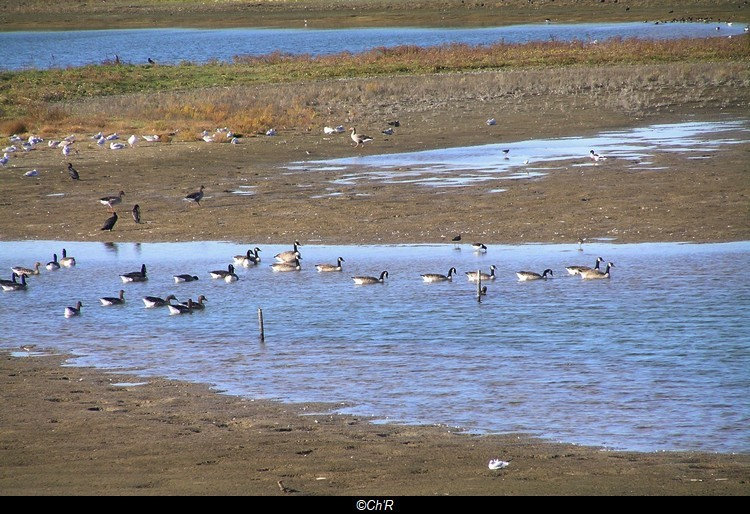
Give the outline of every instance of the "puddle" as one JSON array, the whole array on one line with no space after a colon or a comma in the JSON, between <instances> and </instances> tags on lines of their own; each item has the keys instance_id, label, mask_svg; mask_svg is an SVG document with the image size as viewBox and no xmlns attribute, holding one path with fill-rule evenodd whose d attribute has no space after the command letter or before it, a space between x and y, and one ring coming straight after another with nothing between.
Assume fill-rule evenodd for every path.
<instances>
[{"instance_id":1,"label":"puddle","mask_svg":"<svg viewBox=\"0 0 750 514\"><path fill-rule=\"evenodd\" d=\"M137 382L133 383L123 382L114 383L110 384L110 386L115 387L134 387L139 386L146 385L150 382L145 381L143 382Z\"/></svg>"},{"instance_id":2,"label":"puddle","mask_svg":"<svg viewBox=\"0 0 750 514\"><path fill-rule=\"evenodd\" d=\"M658 170L667 168L652 166L651 160L655 154L663 152L680 153L691 159L704 159L713 158L705 152L717 152L725 145L747 143L750 139L749 120L733 120L716 122L690 122L652 125L628 130L608 131L592 137L570 137L550 139L541 139L393 154L386 154L290 163L286 168L290 170L323 171L342 171L341 175L332 180L332 184L354 186L366 183L412 184L430 187L460 187L498 179L516 179L537 178L565 167L605 167L614 160L629 161L631 170ZM592 148L598 154L607 158L594 163L588 156ZM689 154L700 151L698 156Z\"/></svg>"}]
</instances>

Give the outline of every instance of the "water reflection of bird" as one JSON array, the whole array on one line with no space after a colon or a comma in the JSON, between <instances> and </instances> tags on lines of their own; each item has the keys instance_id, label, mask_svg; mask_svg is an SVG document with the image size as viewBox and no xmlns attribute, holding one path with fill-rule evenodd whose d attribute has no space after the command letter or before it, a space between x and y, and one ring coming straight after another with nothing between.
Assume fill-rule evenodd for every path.
<instances>
[{"instance_id":1,"label":"water reflection of bird","mask_svg":"<svg viewBox=\"0 0 750 514\"><path fill-rule=\"evenodd\" d=\"M135 223L139 224L141 223L141 219L140 208L138 204L135 204L132 210L132 215L135 222Z\"/></svg>"},{"instance_id":2,"label":"water reflection of bird","mask_svg":"<svg viewBox=\"0 0 750 514\"><path fill-rule=\"evenodd\" d=\"M79 180L80 178L79 174L75 168L73 167L72 163L68 163L68 172L72 180Z\"/></svg>"},{"instance_id":3,"label":"water reflection of bird","mask_svg":"<svg viewBox=\"0 0 750 514\"><path fill-rule=\"evenodd\" d=\"M101 229L102 231L107 230L112 231L118 219L118 215L115 211L112 216L107 219Z\"/></svg>"}]
</instances>

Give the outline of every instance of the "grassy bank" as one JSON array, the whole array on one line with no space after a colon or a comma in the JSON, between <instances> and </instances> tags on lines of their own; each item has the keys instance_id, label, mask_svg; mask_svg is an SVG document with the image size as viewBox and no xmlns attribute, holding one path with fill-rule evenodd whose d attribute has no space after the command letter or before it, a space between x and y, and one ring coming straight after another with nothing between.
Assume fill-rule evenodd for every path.
<instances>
[{"instance_id":1,"label":"grassy bank","mask_svg":"<svg viewBox=\"0 0 750 514\"><path fill-rule=\"evenodd\" d=\"M711 101L735 103L738 90L750 84L750 36L729 39L654 41L624 40L596 44L555 42L482 46L453 45L436 48L401 47L376 49L363 53L316 57L273 54L261 57L237 57L233 63L183 64L173 66L106 63L78 68L0 73L0 135L33 132L48 136L59 132L136 129L184 133L221 124L251 135L272 126L307 130L326 117L357 118L357 105L388 103L406 108L431 95L431 101L451 101L451 94L475 97L586 94L595 100L603 95L621 104L623 109L635 113L651 104L654 94L667 94L673 102Z\"/></svg>"}]
</instances>

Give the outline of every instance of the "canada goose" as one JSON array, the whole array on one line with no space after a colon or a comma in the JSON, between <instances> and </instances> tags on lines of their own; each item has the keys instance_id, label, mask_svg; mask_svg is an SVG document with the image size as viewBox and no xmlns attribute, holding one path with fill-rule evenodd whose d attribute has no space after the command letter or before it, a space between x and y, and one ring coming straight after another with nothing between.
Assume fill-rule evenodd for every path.
<instances>
[{"instance_id":1,"label":"canada goose","mask_svg":"<svg viewBox=\"0 0 750 514\"><path fill-rule=\"evenodd\" d=\"M604 272L596 269L586 270L580 273L582 279L610 279L610 268L615 266L612 262L608 262L608 263Z\"/></svg>"},{"instance_id":2,"label":"canada goose","mask_svg":"<svg viewBox=\"0 0 750 514\"><path fill-rule=\"evenodd\" d=\"M118 297L106 297L100 298L100 301L103 306L121 305L124 304L124 290L120 289Z\"/></svg>"},{"instance_id":3,"label":"canada goose","mask_svg":"<svg viewBox=\"0 0 750 514\"><path fill-rule=\"evenodd\" d=\"M189 274L181 274L179 275L174 275L173 277L175 281L175 283L188 282L200 280L198 276L191 275Z\"/></svg>"},{"instance_id":4,"label":"canada goose","mask_svg":"<svg viewBox=\"0 0 750 514\"><path fill-rule=\"evenodd\" d=\"M475 252L482 253L486 253L487 249L487 246L482 243L476 242L478 243L472 243L472 247Z\"/></svg>"},{"instance_id":5,"label":"canada goose","mask_svg":"<svg viewBox=\"0 0 750 514\"><path fill-rule=\"evenodd\" d=\"M457 272L456 267L451 267L447 275L437 274L422 274L421 276L424 282L429 282L427 283L446 281L452 281L453 274Z\"/></svg>"},{"instance_id":6,"label":"canada goose","mask_svg":"<svg viewBox=\"0 0 750 514\"><path fill-rule=\"evenodd\" d=\"M61 269L60 268L60 264L57 258L57 253L53 254L53 260L49 262L45 266L47 270L52 271Z\"/></svg>"},{"instance_id":7,"label":"canada goose","mask_svg":"<svg viewBox=\"0 0 750 514\"><path fill-rule=\"evenodd\" d=\"M79 174L75 168L73 167L72 163L68 163L68 172L72 180L79 180L80 178Z\"/></svg>"},{"instance_id":8,"label":"canada goose","mask_svg":"<svg viewBox=\"0 0 750 514\"><path fill-rule=\"evenodd\" d=\"M18 275L14 272L13 272L11 276L11 280L1 279L0 280L0 287L4 286L5 285L9 285L16 284Z\"/></svg>"},{"instance_id":9,"label":"canada goose","mask_svg":"<svg viewBox=\"0 0 750 514\"><path fill-rule=\"evenodd\" d=\"M223 279L227 276L234 273L234 267L232 264L228 264L227 270L218 270L210 271L209 273L213 279Z\"/></svg>"},{"instance_id":10,"label":"canada goose","mask_svg":"<svg viewBox=\"0 0 750 514\"><path fill-rule=\"evenodd\" d=\"M234 256L234 264L243 266L247 268L255 265L261 262L260 256L258 255L261 250L257 247L253 249L248 249L245 255L238 255Z\"/></svg>"},{"instance_id":11,"label":"canada goose","mask_svg":"<svg viewBox=\"0 0 750 514\"><path fill-rule=\"evenodd\" d=\"M81 308L82 306L82 302L77 300L76 307L71 307L69 306L65 308L64 315L67 318L80 315Z\"/></svg>"},{"instance_id":12,"label":"canada goose","mask_svg":"<svg viewBox=\"0 0 750 514\"><path fill-rule=\"evenodd\" d=\"M597 257L594 269L593 268L586 266L570 266L566 267L566 269L570 275L576 275L581 273L584 271L588 271L593 269L599 271L600 262L604 262L602 257Z\"/></svg>"},{"instance_id":13,"label":"canada goose","mask_svg":"<svg viewBox=\"0 0 750 514\"><path fill-rule=\"evenodd\" d=\"M132 282L143 282L148 280L146 273L146 267L143 263L140 272L132 272L120 275L123 283Z\"/></svg>"},{"instance_id":14,"label":"canada goose","mask_svg":"<svg viewBox=\"0 0 750 514\"><path fill-rule=\"evenodd\" d=\"M319 264L315 265L318 272L338 272L342 271L342 267L341 263L345 261L342 257L338 257L337 261L337 265L329 264Z\"/></svg>"},{"instance_id":15,"label":"canada goose","mask_svg":"<svg viewBox=\"0 0 750 514\"><path fill-rule=\"evenodd\" d=\"M141 222L141 217L140 208L138 204L135 204L132 210L132 215L134 220L136 224L140 224Z\"/></svg>"},{"instance_id":16,"label":"canada goose","mask_svg":"<svg viewBox=\"0 0 750 514\"><path fill-rule=\"evenodd\" d=\"M206 297L204 295L200 295L197 302L193 302L192 305L192 309L195 310L205 310L205 306L202 302L207 301ZM188 302L182 302L179 304L187 307L189 302L193 301L189 298Z\"/></svg>"},{"instance_id":17,"label":"canada goose","mask_svg":"<svg viewBox=\"0 0 750 514\"><path fill-rule=\"evenodd\" d=\"M291 262L302 257L299 252L297 247L302 246L296 239L293 246L293 250L282 252L273 257L279 262Z\"/></svg>"},{"instance_id":18,"label":"canada goose","mask_svg":"<svg viewBox=\"0 0 750 514\"><path fill-rule=\"evenodd\" d=\"M21 282L3 283L2 287L4 291L12 291L27 290L26 277L25 275L20 275Z\"/></svg>"},{"instance_id":19,"label":"canada goose","mask_svg":"<svg viewBox=\"0 0 750 514\"><path fill-rule=\"evenodd\" d=\"M112 231L118 219L118 215L115 211L112 216L107 219L103 225L100 230L104 231L107 230Z\"/></svg>"},{"instance_id":20,"label":"canada goose","mask_svg":"<svg viewBox=\"0 0 750 514\"><path fill-rule=\"evenodd\" d=\"M173 294L170 294L164 299L158 297L148 296L142 298L146 308L152 308L161 307L167 305L171 299L177 300Z\"/></svg>"},{"instance_id":21,"label":"canada goose","mask_svg":"<svg viewBox=\"0 0 750 514\"><path fill-rule=\"evenodd\" d=\"M352 126L351 131L351 139L356 143L355 147L359 147L361 144L363 147L366 142L373 141L372 137L362 134L356 134L356 128Z\"/></svg>"},{"instance_id":22,"label":"canada goose","mask_svg":"<svg viewBox=\"0 0 750 514\"><path fill-rule=\"evenodd\" d=\"M230 283L235 282L239 280L239 276L235 273L234 274L234 269L232 266L232 272L224 276L224 278L225 282Z\"/></svg>"},{"instance_id":23,"label":"canada goose","mask_svg":"<svg viewBox=\"0 0 750 514\"><path fill-rule=\"evenodd\" d=\"M482 281L489 280L495 280L496 276L495 275L496 266L491 264L490 269L490 274L480 273L479 277L480 277ZM477 282L477 272L465 272L467 279L471 282Z\"/></svg>"},{"instance_id":24,"label":"canada goose","mask_svg":"<svg viewBox=\"0 0 750 514\"><path fill-rule=\"evenodd\" d=\"M521 271L515 273L520 281L546 280L548 273L551 278L553 275L553 271L550 269L545 269L543 273L541 274L535 272L525 271Z\"/></svg>"},{"instance_id":25,"label":"canada goose","mask_svg":"<svg viewBox=\"0 0 750 514\"><path fill-rule=\"evenodd\" d=\"M40 273L39 268L42 264L40 262L36 262L33 269L28 268L20 266L11 267L11 271L19 276L24 276L39 275Z\"/></svg>"},{"instance_id":26,"label":"canada goose","mask_svg":"<svg viewBox=\"0 0 750 514\"><path fill-rule=\"evenodd\" d=\"M200 206L200 200L203 199L205 186L201 185L199 191L194 192L189 194L184 197L184 201L193 202Z\"/></svg>"},{"instance_id":27,"label":"canada goose","mask_svg":"<svg viewBox=\"0 0 750 514\"><path fill-rule=\"evenodd\" d=\"M388 271L381 272L379 279L371 276L358 276L352 277L354 283L358 285L379 284L384 284L384 279L388 277Z\"/></svg>"},{"instance_id":28,"label":"canada goose","mask_svg":"<svg viewBox=\"0 0 750 514\"><path fill-rule=\"evenodd\" d=\"M113 211L113 206L122 203L122 197L126 194L121 190L118 195L114 196L108 196L100 198L100 203L109 207L110 210Z\"/></svg>"},{"instance_id":29,"label":"canada goose","mask_svg":"<svg viewBox=\"0 0 750 514\"><path fill-rule=\"evenodd\" d=\"M68 267L72 267L76 265L76 261L74 257L71 257L67 256L66 250L67 249L63 248L62 253L62 257L59 262L60 262L61 266Z\"/></svg>"},{"instance_id":30,"label":"canada goose","mask_svg":"<svg viewBox=\"0 0 750 514\"><path fill-rule=\"evenodd\" d=\"M167 307L169 307L170 315L185 314L192 314L193 307L193 303L191 299L187 300L187 305L181 304L176 304L167 303Z\"/></svg>"},{"instance_id":31,"label":"canada goose","mask_svg":"<svg viewBox=\"0 0 750 514\"><path fill-rule=\"evenodd\" d=\"M270 266L274 272L285 272L298 271L302 269L300 263L301 257L298 258L290 262L281 262L275 263Z\"/></svg>"}]
</instances>

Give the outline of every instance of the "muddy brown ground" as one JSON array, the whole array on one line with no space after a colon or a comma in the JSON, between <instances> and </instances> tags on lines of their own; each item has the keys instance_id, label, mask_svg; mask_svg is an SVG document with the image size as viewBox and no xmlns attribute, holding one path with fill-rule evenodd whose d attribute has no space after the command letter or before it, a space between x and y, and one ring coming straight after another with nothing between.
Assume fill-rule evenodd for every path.
<instances>
[{"instance_id":1,"label":"muddy brown ground","mask_svg":"<svg viewBox=\"0 0 750 514\"><path fill-rule=\"evenodd\" d=\"M358 417L309 413L322 412L326 405L283 405L219 395L202 385L148 378L148 385L124 387L112 384L141 381L138 377L108 374L100 370L60 366L64 359L58 356L14 358L5 353L0 358L0 490L5 495L184 495L646 495L746 495L750 490L750 456L689 453L628 453L544 442L517 436L476 436L457 433L442 427L374 425ZM488 461L495 457L511 462L505 470L488 470ZM292 492L281 492L278 482Z\"/></svg>"}]
</instances>

